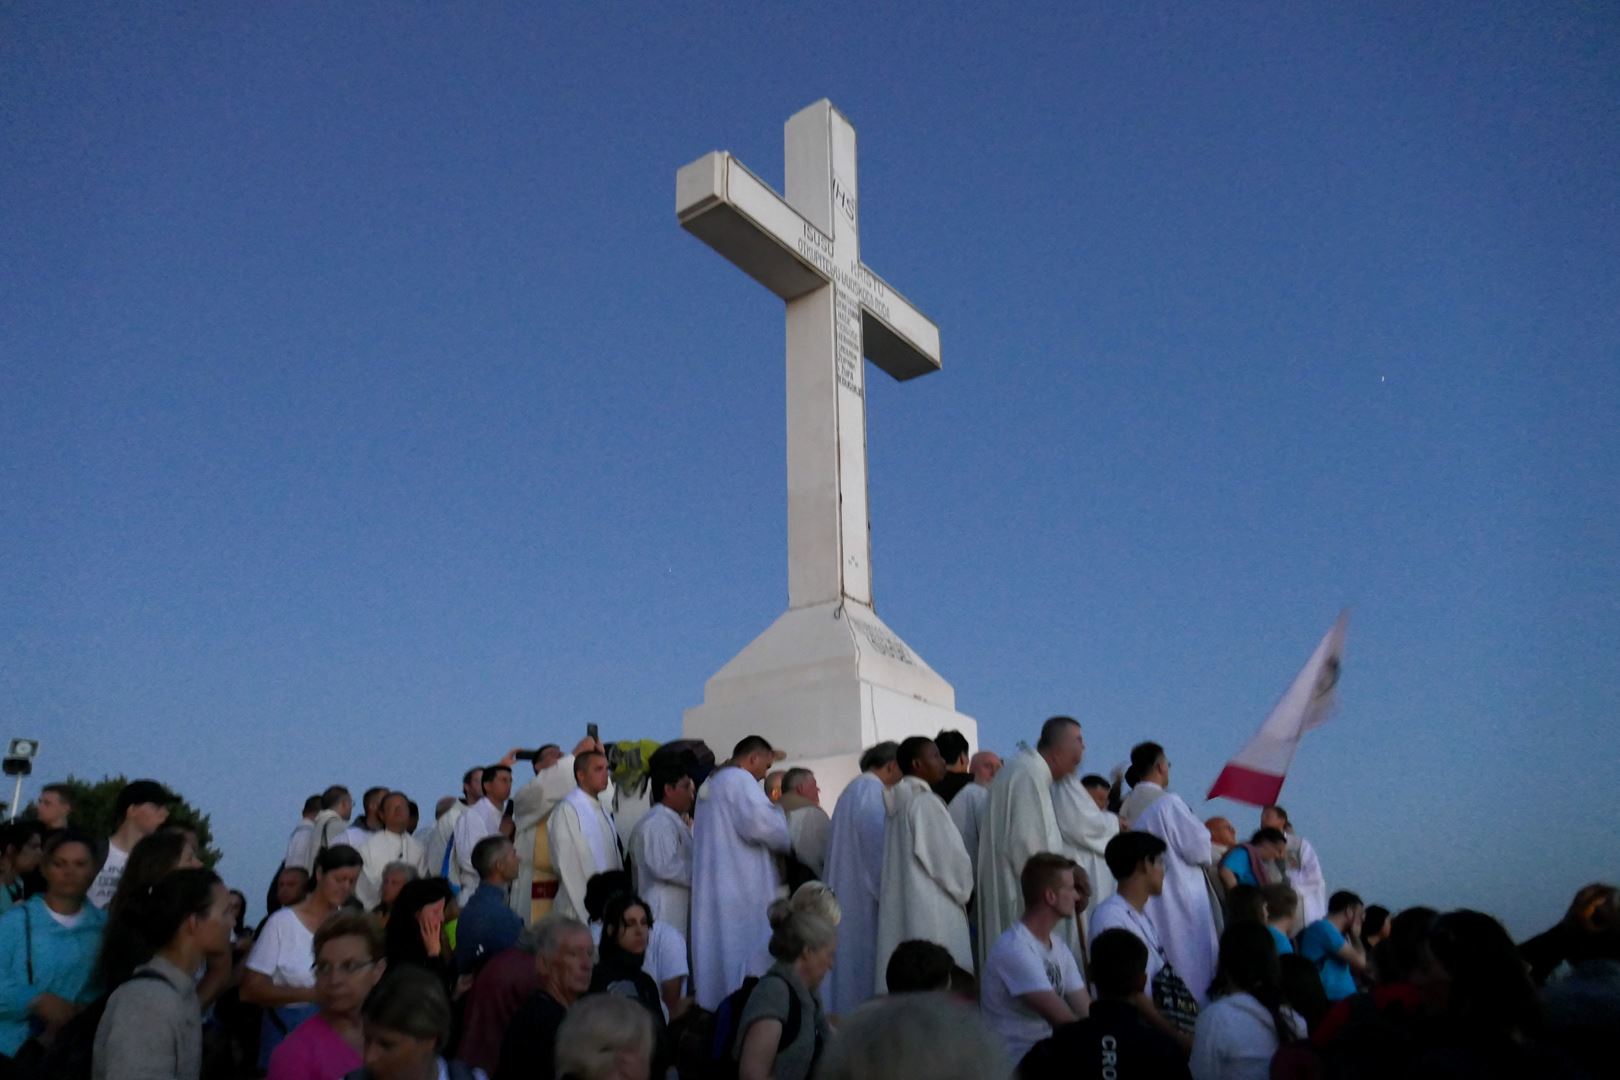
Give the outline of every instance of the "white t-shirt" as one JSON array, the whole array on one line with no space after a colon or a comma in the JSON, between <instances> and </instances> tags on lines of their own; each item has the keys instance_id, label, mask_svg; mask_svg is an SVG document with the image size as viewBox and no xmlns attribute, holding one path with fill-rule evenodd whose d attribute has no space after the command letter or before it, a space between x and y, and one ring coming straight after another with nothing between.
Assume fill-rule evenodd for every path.
<instances>
[{"instance_id":1,"label":"white t-shirt","mask_svg":"<svg viewBox=\"0 0 1620 1080\"><path fill-rule=\"evenodd\" d=\"M1098 935L1109 929L1124 929L1147 945L1148 955L1146 974L1150 983L1166 963L1164 951L1153 923L1143 914L1135 910L1121 894L1115 893L1100 903L1090 916L1088 922L1088 954Z\"/></svg>"},{"instance_id":2,"label":"white t-shirt","mask_svg":"<svg viewBox=\"0 0 1620 1080\"><path fill-rule=\"evenodd\" d=\"M71 930L77 927L83 920L85 916L85 910L82 906L80 910L70 915L59 913L46 904L45 910L52 920L65 929Z\"/></svg>"},{"instance_id":3,"label":"white t-shirt","mask_svg":"<svg viewBox=\"0 0 1620 1080\"><path fill-rule=\"evenodd\" d=\"M1269 1080L1271 1060L1280 1045L1275 1024L1268 1010L1250 994L1240 992L1224 996L1209 1003L1199 1014L1189 1064L1193 1077L1221 1080ZM1305 1036L1305 1025L1297 1014L1285 1007L1281 1015L1296 1039Z\"/></svg>"},{"instance_id":4,"label":"white t-shirt","mask_svg":"<svg viewBox=\"0 0 1620 1080\"><path fill-rule=\"evenodd\" d=\"M1024 994L1052 991L1062 998L1085 987L1073 953L1059 935L1052 934L1050 946L1041 944L1020 920L1001 935L987 957L981 982L981 1013L987 1024L1006 1043L1013 1063L1019 1062L1035 1043L1052 1035L1052 1025L1018 998Z\"/></svg>"},{"instance_id":5,"label":"white t-shirt","mask_svg":"<svg viewBox=\"0 0 1620 1080\"><path fill-rule=\"evenodd\" d=\"M272 985L290 987L312 987L315 983L313 970L314 956L314 936L291 908L283 908L270 916L245 961L245 968L271 977Z\"/></svg>"},{"instance_id":6,"label":"white t-shirt","mask_svg":"<svg viewBox=\"0 0 1620 1080\"><path fill-rule=\"evenodd\" d=\"M105 910L114 896L128 861L128 854L116 845L110 842L104 864L94 880L87 895L87 900L97 908Z\"/></svg>"}]
</instances>

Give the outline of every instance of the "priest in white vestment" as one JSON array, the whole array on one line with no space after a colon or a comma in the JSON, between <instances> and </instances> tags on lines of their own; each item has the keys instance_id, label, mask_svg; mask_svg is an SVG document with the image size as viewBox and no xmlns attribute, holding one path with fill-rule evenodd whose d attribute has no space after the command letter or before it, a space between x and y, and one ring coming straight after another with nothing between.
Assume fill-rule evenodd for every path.
<instances>
[{"instance_id":1,"label":"priest in white vestment","mask_svg":"<svg viewBox=\"0 0 1620 1080\"><path fill-rule=\"evenodd\" d=\"M576 785L556 806L547 820L550 846L559 885L553 912L588 923L585 899L588 881L596 874L623 869L621 842L611 817L598 802L598 796L607 789L609 778L608 760L603 752L592 750L576 756L572 769Z\"/></svg>"},{"instance_id":2,"label":"priest in white vestment","mask_svg":"<svg viewBox=\"0 0 1620 1080\"><path fill-rule=\"evenodd\" d=\"M419 841L407 831L409 822L408 797L402 792L390 792L383 799L380 809L383 828L369 837L360 851L362 862L361 871L356 881L354 893L368 913L379 903L384 871L392 863L403 863L415 869L419 876L427 876L425 852Z\"/></svg>"},{"instance_id":3,"label":"priest in white vestment","mask_svg":"<svg viewBox=\"0 0 1620 1080\"><path fill-rule=\"evenodd\" d=\"M970 782L962 786L947 803L949 816L958 829L973 866L976 881L977 875L980 830L988 800L989 787L1003 766L1000 757L992 751L980 751L972 756L969 763Z\"/></svg>"},{"instance_id":4,"label":"priest in white vestment","mask_svg":"<svg viewBox=\"0 0 1620 1080\"><path fill-rule=\"evenodd\" d=\"M887 817L884 793L900 779L896 743L882 742L864 752L860 762L862 773L841 792L832 816L824 881L834 892L842 911L835 963L820 988L823 1005L829 1015L846 1015L873 996L876 979L876 945Z\"/></svg>"},{"instance_id":5,"label":"priest in white vestment","mask_svg":"<svg viewBox=\"0 0 1620 1080\"><path fill-rule=\"evenodd\" d=\"M1148 899L1144 910L1157 931L1167 957L1201 1006L1205 1005L1217 966L1219 942L1205 869L1212 860L1210 833L1180 796L1165 790L1169 779L1169 764L1161 749L1151 768L1140 771L1134 792L1146 788L1153 797L1131 826L1134 831L1148 832L1166 842L1164 885L1161 894Z\"/></svg>"},{"instance_id":6,"label":"priest in white vestment","mask_svg":"<svg viewBox=\"0 0 1620 1080\"><path fill-rule=\"evenodd\" d=\"M689 932L693 861L691 826L689 822L695 799L695 787L690 776L678 771L650 777L652 805L636 824L630 836L629 851L636 892L649 906L655 925L663 924L679 931L684 939Z\"/></svg>"},{"instance_id":7,"label":"priest in white vestment","mask_svg":"<svg viewBox=\"0 0 1620 1080\"><path fill-rule=\"evenodd\" d=\"M788 852L791 843L785 816L767 797L760 783L776 759L768 740L750 735L738 744L730 762L705 781L696 805L693 839L693 887L691 923L692 981L698 1005L712 1011L749 975L764 972L747 970L771 934L768 912L780 889L776 855Z\"/></svg>"},{"instance_id":8,"label":"priest in white vestment","mask_svg":"<svg viewBox=\"0 0 1620 1080\"><path fill-rule=\"evenodd\" d=\"M916 736L902 741L897 758L903 778L885 794L887 816L877 939L874 993L887 994L886 970L896 946L907 940L929 940L947 948L958 966L972 972L974 965L966 908L974 887L971 861L943 801L932 788L945 777L945 763L933 740Z\"/></svg>"},{"instance_id":9,"label":"priest in white vestment","mask_svg":"<svg viewBox=\"0 0 1620 1080\"><path fill-rule=\"evenodd\" d=\"M475 767L464 772L462 796L438 815L428 838L424 842L425 855L429 876L438 876L450 879L454 869L451 854L454 826L464 812L482 797L481 786L482 767Z\"/></svg>"},{"instance_id":10,"label":"priest in white vestment","mask_svg":"<svg viewBox=\"0 0 1620 1080\"><path fill-rule=\"evenodd\" d=\"M1277 828L1284 833L1287 841L1285 860L1287 875L1290 883L1300 898L1300 909L1297 924L1301 928L1326 917L1328 893L1325 880L1317 854L1310 842L1295 832L1283 807L1273 805L1262 808L1261 827Z\"/></svg>"},{"instance_id":11,"label":"priest in white vestment","mask_svg":"<svg viewBox=\"0 0 1620 1080\"><path fill-rule=\"evenodd\" d=\"M484 768L480 778L482 797L462 814L455 824L452 835L451 867L450 884L470 897L480 884L481 878L472 862L472 852L480 840L501 832L504 809L512 788L512 772L509 760Z\"/></svg>"},{"instance_id":12,"label":"priest in white vestment","mask_svg":"<svg viewBox=\"0 0 1620 1080\"><path fill-rule=\"evenodd\" d=\"M1090 898L1083 912L1077 912L1076 922L1082 924L1094 909L1116 890L1116 882L1108 868L1103 854L1107 844L1120 830L1119 817L1099 807L1090 790L1084 786L1077 770L1053 787L1054 812L1063 844L1061 853L1074 860L1087 874L1091 888Z\"/></svg>"},{"instance_id":13,"label":"priest in white vestment","mask_svg":"<svg viewBox=\"0 0 1620 1080\"><path fill-rule=\"evenodd\" d=\"M979 837L979 852L976 899L980 955L986 953L1023 914L1024 905L1020 882L1022 871L1029 858L1041 852L1060 854L1063 848L1052 799L1052 785L1077 769L1085 748L1079 722L1061 715L1044 722L1036 749L1025 749L1008 761L991 785Z\"/></svg>"}]
</instances>

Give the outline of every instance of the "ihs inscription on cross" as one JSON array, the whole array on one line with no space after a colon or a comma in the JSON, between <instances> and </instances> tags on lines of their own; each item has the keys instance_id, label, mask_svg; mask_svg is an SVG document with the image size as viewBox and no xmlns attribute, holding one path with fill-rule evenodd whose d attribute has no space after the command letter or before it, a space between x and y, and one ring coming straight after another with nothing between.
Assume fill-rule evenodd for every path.
<instances>
[{"instance_id":1,"label":"ihs inscription on cross","mask_svg":"<svg viewBox=\"0 0 1620 1080\"><path fill-rule=\"evenodd\" d=\"M899 381L940 368L939 328L860 261L855 131L850 123L824 99L794 115L785 126L785 199L728 153L715 151L682 168L677 175L677 217L682 225L786 301L788 450L789 604L795 608L844 599L872 605L866 453L863 355Z\"/></svg>"}]
</instances>

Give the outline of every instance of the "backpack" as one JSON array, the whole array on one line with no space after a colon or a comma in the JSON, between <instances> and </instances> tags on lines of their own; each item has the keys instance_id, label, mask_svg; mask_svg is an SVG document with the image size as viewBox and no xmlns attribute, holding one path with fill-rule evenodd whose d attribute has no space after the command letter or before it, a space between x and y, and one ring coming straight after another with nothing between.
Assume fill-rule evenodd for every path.
<instances>
[{"instance_id":1,"label":"backpack","mask_svg":"<svg viewBox=\"0 0 1620 1080\"><path fill-rule=\"evenodd\" d=\"M764 976L746 978L740 988L727 996L715 1012L713 1034L709 1045L710 1075L717 1078L735 1078L738 1073L738 1061L734 1047L739 1029L739 1022L751 995L763 978L775 978L787 983L781 976L768 973ZM788 1015L783 1023L777 1046L778 1053L798 1038L802 1025L802 1008L797 995L789 985Z\"/></svg>"},{"instance_id":2,"label":"backpack","mask_svg":"<svg viewBox=\"0 0 1620 1080\"><path fill-rule=\"evenodd\" d=\"M64 1025L51 1045L43 1051L33 1072L22 1074L47 1080L91 1080L93 1073L93 1055L96 1033L112 995L104 994L85 1007ZM137 971L126 982L154 980L168 984L162 975L152 971Z\"/></svg>"}]
</instances>

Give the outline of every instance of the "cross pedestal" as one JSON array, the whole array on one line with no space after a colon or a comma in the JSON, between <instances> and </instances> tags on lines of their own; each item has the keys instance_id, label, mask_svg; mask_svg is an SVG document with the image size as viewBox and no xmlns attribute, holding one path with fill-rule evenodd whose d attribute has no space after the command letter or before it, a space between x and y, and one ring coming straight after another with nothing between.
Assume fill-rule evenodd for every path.
<instances>
[{"instance_id":1,"label":"cross pedestal","mask_svg":"<svg viewBox=\"0 0 1620 1080\"><path fill-rule=\"evenodd\" d=\"M713 152L678 170L677 215L680 223L786 302L789 609L705 684L704 704L685 711L685 735L706 740L721 758L745 735L758 733L789 753L792 762L813 769L829 802L855 774L861 749L879 741L958 728L976 747L976 723L955 710L955 690L878 618L873 606L867 490L863 356L900 381L940 368L938 327L860 261L855 131L826 99L799 112L785 125L786 197L780 196L727 152Z\"/></svg>"}]
</instances>

